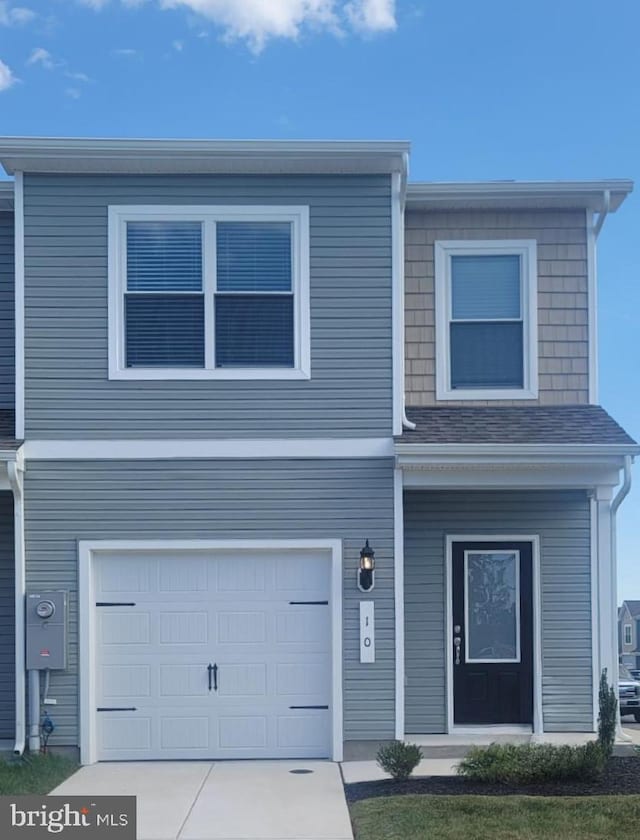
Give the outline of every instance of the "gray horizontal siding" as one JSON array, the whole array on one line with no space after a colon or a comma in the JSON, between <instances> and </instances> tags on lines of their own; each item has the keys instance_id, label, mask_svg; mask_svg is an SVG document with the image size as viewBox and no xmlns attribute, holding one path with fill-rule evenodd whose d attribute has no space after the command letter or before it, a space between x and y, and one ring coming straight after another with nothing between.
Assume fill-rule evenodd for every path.
<instances>
[{"instance_id":1,"label":"gray horizontal siding","mask_svg":"<svg viewBox=\"0 0 640 840\"><path fill-rule=\"evenodd\" d=\"M590 538L590 517L588 500L584 492L449 492L407 491L405 495L405 582L406 732L411 733L440 733L446 731L445 646L445 538L447 534L538 534L540 538L542 603L543 714L545 731L592 731L592 717Z\"/></svg>"},{"instance_id":2,"label":"gray horizontal siding","mask_svg":"<svg viewBox=\"0 0 640 840\"><path fill-rule=\"evenodd\" d=\"M30 462L25 484L25 517L28 585L45 588L62 588L70 590L70 654L68 671L52 674L50 693L59 701L52 714L57 727L52 744L77 744L78 705L77 610L77 540L82 539L242 539L341 538L344 551L344 618L343 623L345 740L392 738L394 733L395 689L393 567L393 460L379 459L369 461L317 461L43 462ZM354 582L360 550L367 537L376 551L376 588L371 596L376 603L376 664L359 664L359 593Z\"/></svg>"},{"instance_id":3,"label":"gray horizontal siding","mask_svg":"<svg viewBox=\"0 0 640 840\"><path fill-rule=\"evenodd\" d=\"M11 492L0 492L0 739L12 739L15 734L15 618L14 595L14 547L13 498Z\"/></svg>"},{"instance_id":4,"label":"gray horizontal siding","mask_svg":"<svg viewBox=\"0 0 640 840\"><path fill-rule=\"evenodd\" d=\"M26 363L26 435L46 438L271 437L364 437L390 434L392 425L392 357L390 183L388 176L294 177L82 176L26 175L25 180ZM107 381L107 209L110 204L299 204L310 205L311 329L311 381L175 381L165 382Z\"/></svg>"},{"instance_id":5,"label":"gray horizontal siding","mask_svg":"<svg viewBox=\"0 0 640 840\"><path fill-rule=\"evenodd\" d=\"M7 409L14 409L14 404L15 379L14 318L14 221L12 213L0 212L0 408Z\"/></svg>"}]
</instances>

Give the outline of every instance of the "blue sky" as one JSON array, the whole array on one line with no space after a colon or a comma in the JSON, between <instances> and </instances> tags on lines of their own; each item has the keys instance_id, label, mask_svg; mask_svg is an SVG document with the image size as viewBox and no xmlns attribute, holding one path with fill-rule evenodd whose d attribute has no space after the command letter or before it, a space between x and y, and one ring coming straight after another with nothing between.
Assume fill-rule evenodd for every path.
<instances>
[{"instance_id":1,"label":"blue sky","mask_svg":"<svg viewBox=\"0 0 640 840\"><path fill-rule=\"evenodd\" d=\"M637 58L640 4L633 0L539 0L528 2L497 0L245 0L0 0L0 133L36 135L407 139L412 140L411 178L423 180L632 178L640 182L640 63ZM599 280L601 403L640 440L640 344L637 321L640 310L639 255L640 193L608 219L599 242ZM640 598L640 469L636 469L636 486L619 515L620 597Z\"/></svg>"}]
</instances>

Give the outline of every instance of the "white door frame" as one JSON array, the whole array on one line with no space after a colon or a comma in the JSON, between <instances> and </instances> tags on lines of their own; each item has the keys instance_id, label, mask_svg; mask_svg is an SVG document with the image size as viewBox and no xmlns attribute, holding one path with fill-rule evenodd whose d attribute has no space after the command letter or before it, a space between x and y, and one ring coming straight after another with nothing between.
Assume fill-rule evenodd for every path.
<instances>
[{"instance_id":1,"label":"white door frame","mask_svg":"<svg viewBox=\"0 0 640 840\"><path fill-rule=\"evenodd\" d=\"M447 711L447 731L451 734L475 731L484 733L497 732L513 732L522 731L523 727L502 725L475 727L454 725L453 662L452 658L453 642L452 614L453 610L452 597L452 554L453 544L457 542L529 542L532 548L533 643L533 734L543 734L542 695L541 601L540 560L540 542L539 535L506 534L484 534L479 535L475 534L446 534L446 543L445 574L446 578L445 597L445 640Z\"/></svg>"},{"instance_id":2,"label":"white door frame","mask_svg":"<svg viewBox=\"0 0 640 840\"><path fill-rule=\"evenodd\" d=\"M342 542L338 539L316 540L81 540L78 544L79 651L80 707L80 752L82 764L94 764L97 760L96 682L95 665L95 599L94 558L102 553L122 551L133 552L218 551L275 550L326 551L331 561L330 606L331 618L332 684L332 761L343 761L343 740L342 633Z\"/></svg>"}]
</instances>

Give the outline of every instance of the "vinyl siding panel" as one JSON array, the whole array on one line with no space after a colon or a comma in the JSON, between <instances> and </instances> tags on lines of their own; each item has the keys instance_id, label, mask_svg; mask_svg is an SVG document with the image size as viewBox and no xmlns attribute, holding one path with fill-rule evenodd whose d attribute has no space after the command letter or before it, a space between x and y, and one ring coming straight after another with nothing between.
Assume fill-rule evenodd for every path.
<instances>
[{"instance_id":1,"label":"vinyl siding panel","mask_svg":"<svg viewBox=\"0 0 640 840\"><path fill-rule=\"evenodd\" d=\"M2 491L0 495L0 739L13 739L15 735L15 647L14 562L14 535L13 498L10 492Z\"/></svg>"},{"instance_id":2,"label":"vinyl siding panel","mask_svg":"<svg viewBox=\"0 0 640 840\"><path fill-rule=\"evenodd\" d=\"M436 401L435 376L434 242L438 240L533 239L537 241L538 271L538 335L539 399L529 404L555 405L588 403L588 299L586 223L584 211L561 211L441 212L407 211L405 242L405 312L406 398L408 406L455 405L455 401ZM463 405L522 405L523 401L465 401Z\"/></svg>"},{"instance_id":3,"label":"vinyl siding panel","mask_svg":"<svg viewBox=\"0 0 640 840\"><path fill-rule=\"evenodd\" d=\"M394 737L395 691L393 564L393 459L373 459L369 461L324 460L320 461L242 461L30 462L26 477L25 516L28 585L70 590L70 654L68 671L52 674L50 694L59 701L52 714L57 727L51 743L76 744L78 727L77 588L77 541L83 539L325 539L342 538L344 559L343 644L344 738L349 741ZM360 550L367 537L376 551L376 588L370 596L376 603L376 664L359 664L359 594L355 579Z\"/></svg>"},{"instance_id":4,"label":"vinyl siding panel","mask_svg":"<svg viewBox=\"0 0 640 840\"><path fill-rule=\"evenodd\" d=\"M14 218L12 213L0 212L0 408L13 410L15 398L15 369L14 306Z\"/></svg>"},{"instance_id":5,"label":"vinyl siding panel","mask_svg":"<svg viewBox=\"0 0 640 840\"><path fill-rule=\"evenodd\" d=\"M368 437L392 434L392 359L390 177L384 176L63 176L29 174L25 176L26 363L26 426L29 437L72 438ZM311 381L109 381L107 359L107 209L110 204L301 204L310 206Z\"/></svg>"},{"instance_id":6,"label":"vinyl siding panel","mask_svg":"<svg viewBox=\"0 0 640 840\"><path fill-rule=\"evenodd\" d=\"M443 733L447 729L445 659L445 538L447 534L538 534L540 539L542 622L542 667L543 718L545 731L592 731L592 715L590 532L589 502L584 492L464 492L405 491L405 615L406 733Z\"/></svg>"}]
</instances>

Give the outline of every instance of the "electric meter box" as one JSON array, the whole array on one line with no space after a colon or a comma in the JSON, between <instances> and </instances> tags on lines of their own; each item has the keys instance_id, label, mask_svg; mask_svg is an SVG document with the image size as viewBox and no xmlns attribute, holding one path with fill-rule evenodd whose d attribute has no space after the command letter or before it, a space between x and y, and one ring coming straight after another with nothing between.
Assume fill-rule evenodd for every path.
<instances>
[{"instance_id":1,"label":"electric meter box","mask_svg":"<svg viewBox=\"0 0 640 840\"><path fill-rule=\"evenodd\" d=\"M46 669L61 670L67 668L67 627L68 595L67 591L51 591L40 590L28 592L26 596L26 666L28 670L42 670Z\"/></svg>"}]
</instances>

